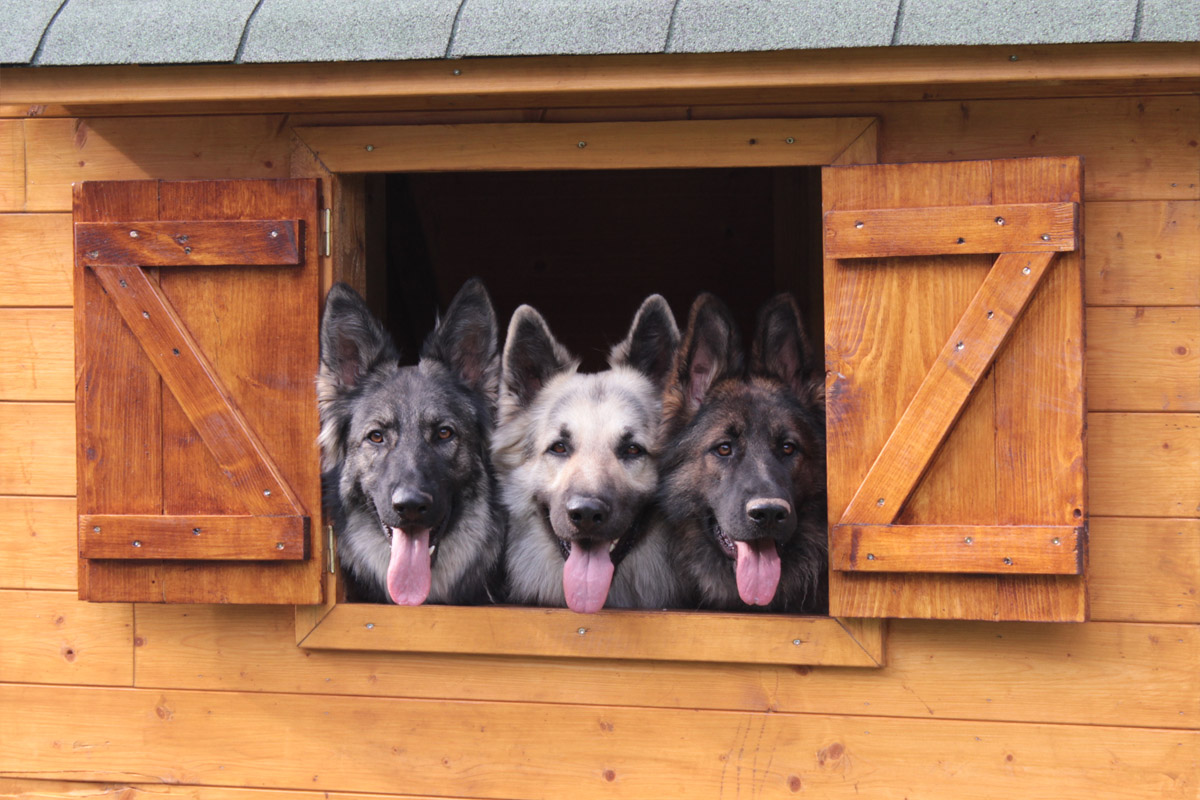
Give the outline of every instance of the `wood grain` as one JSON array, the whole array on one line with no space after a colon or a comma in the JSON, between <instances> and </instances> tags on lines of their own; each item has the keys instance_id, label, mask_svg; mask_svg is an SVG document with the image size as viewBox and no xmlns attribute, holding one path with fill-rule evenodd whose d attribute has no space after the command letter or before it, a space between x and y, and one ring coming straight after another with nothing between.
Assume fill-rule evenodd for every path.
<instances>
[{"instance_id":1,"label":"wood grain","mask_svg":"<svg viewBox=\"0 0 1200 800\"><path fill-rule=\"evenodd\" d=\"M1062 252L1076 249L1078 207L1072 203L928 207L904 209L867 209L825 213L823 240L826 257L842 259L925 255Z\"/></svg>"},{"instance_id":2,"label":"wood grain","mask_svg":"<svg viewBox=\"0 0 1200 800\"><path fill-rule=\"evenodd\" d=\"M447 788L470 797L503 798L527 796L671 796L682 800L728 794L787 798L796 786L829 797L929 795L948 792L966 800L1004 796L1045 796L1081 800L1115 792L1127 799L1191 798L1198 784L1194 761L1200 734L1191 731L929 720L914 734L912 720L870 717L640 709L602 706L475 703L347 697L337 699L269 693L240 695L172 690L122 690L10 685L0 687L0 702L9 708L41 709L16 716L0 746L0 773L95 780L154 780L167 783L377 792L392 791L400 774L408 792L438 794ZM64 714L62 709L86 709L88 713Z\"/></svg>"},{"instance_id":3,"label":"wood grain","mask_svg":"<svg viewBox=\"0 0 1200 800\"><path fill-rule=\"evenodd\" d=\"M1200 261L1200 202L1192 201L1091 202L1087 209L1088 240L1086 297L1090 305L1200 305L1200 272L1194 268Z\"/></svg>"},{"instance_id":4,"label":"wood grain","mask_svg":"<svg viewBox=\"0 0 1200 800\"><path fill-rule=\"evenodd\" d=\"M1200 308L1139 307L1088 308L1086 315L1087 335L1086 367L1089 411L1200 411Z\"/></svg>"},{"instance_id":5,"label":"wood grain","mask_svg":"<svg viewBox=\"0 0 1200 800\"><path fill-rule=\"evenodd\" d=\"M1 402L0 407L0 495L35 495L72 496L75 491L75 463L73 438L70 432L74 426L74 407L68 403L25 403Z\"/></svg>"},{"instance_id":6,"label":"wood grain","mask_svg":"<svg viewBox=\"0 0 1200 800\"><path fill-rule=\"evenodd\" d=\"M1200 518L1200 413L1093 413L1088 415L1089 445L1090 501L1093 514L1113 516Z\"/></svg>"},{"instance_id":7,"label":"wood grain","mask_svg":"<svg viewBox=\"0 0 1200 800\"><path fill-rule=\"evenodd\" d=\"M113 223L77 223L75 227L75 246L90 267L115 266L244 266L295 265L301 263L299 248L300 220L258 220L214 221L183 220L179 221L144 221Z\"/></svg>"},{"instance_id":8,"label":"wood grain","mask_svg":"<svg viewBox=\"0 0 1200 800\"><path fill-rule=\"evenodd\" d=\"M27 132L27 211L66 211L71 209L71 183L100 180L136 180L150 177L169 180L284 177L288 176L288 138L279 130L285 118L278 116L251 115L228 117L194 117L119 119L96 117L85 119L33 119L25 121ZM152 219L157 217L129 217L125 219Z\"/></svg>"},{"instance_id":9,"label":"wood grain","mask_svg":"<svg viewBox=\"0 0 1200 800\"><path fill-rule=\"evenodd\" d=\"M283 561L302 560L307 557L308 518L295 516L193 516L179 517L156 515L80 515L78 524L80 557L90 559L181 559L235 561Z\"/></svg>"},{"instance_id":10,"label":"wood grain","mask_svg":"<svg viewBox=\"0 0 1200 800\"><path fill-rule=\"evenodd\" d=\"M702 612L610 611L582 616L566 610L545 608L420 606L413 608L364 604L338 604L300 644L305 649L362 650L592 658L616 655L626 659L683 661L818 664L865 667L879 667L882 636L879 624L866 629L862 644L833 618L726 614Z\"/></svg>"},{"instance_id":11,"label":"wood grain","mask_svg":"<svg viewBox=\"0 0 1200 800\"><path fill-rule=\"evenodd\" d=\"M1086 533L1084 529L1061 526L945 526L840 524L832 527L830 534L829 566L835 570L875 572L897 572L1079 575L1083 573Z\"/></svg>"},{"instance_id":12,"label":"wood grain","mask_svg":"<svg viewBox=\"0 0 1200 800\"><path fill-rule=\"evenodd\" d=\"M38 401L47 400L70 401L74 395L73 314L70 308L58 309L0 308L0 400L17 400Z\"/></svg>"},{"instance_id":13,"label":"wood grain","mask_svg":"<svg viewBox=\"0 0 1200 800\"><path fill-rule=\"evenodd\" d=\"M0 211L21 211L25 209L25 177L25 156L24 121L19 119L0 119Z\"/></svg>"},{"instance_id":14,"label":"wood grain","mask_svg":"<svg viewBox=\"0 0 1200 800\"><path fill-rule=\"evenodd\" d=\"M67 214L0 214L0 306L70 306L72 302L72 276L73 256L71 246L71 216Z\"/></svg>"},{"instance_id":15,"label":"wood grain","mask_svg":"<svg viewBox=\"0 0 1200 800\"><path fill-rule=\"evenodd\" d=\"M77 589L76 556L77 523L74 497L12 497L0 497L0 589Z\"/></svg>"},{"instance_id":16,"label":"wood grain","mask_svg":"<svg viewBox=\"0 0 1200 800\"><path fill-rule=\"evenodd\" d=\"M1200 519L1151 519L1094 517L1090 519L1089 544L1091 557L1088 579L1092 619L1200 623Z\"/></svg>"},{"instance_id":17,"label":"wood grain","mask_svg":"<svg viewBox=\"0 0 1200 800\"><path fill-rule=\"evenodd\" d=\"M366 794L335 792L308 792L293 790L250 789L227 787L206 787L153 784L123 784L117 785L93 782L0 778L0 796L8 800L130 800L160 800L164 798L182 798L186 800L297 800L421 800L469 800L449 795L425 796L386 794Z\"/></svg>"},{"instance_id":18,"label":"wood grain","mask_svg":"<svg viewBox=\"0 0 1200 800\"><path fill-rule=\"evenodd\" d=\"M857 118L795 119L586 123L430 125L349 127L298 127L294 132L332 172L459 171L532 169L598 169L795 166L829 164L860 136L874 120Z\"/></svg>"},{"instance_id":19,"label":"wood grain","mask_svg":"<svg viewBox=\"0 0 1200 800\"><path fill-rule=\"evenodd\" d=\"M1081 625L904 621L888 622L887 665L874 669L708 663L654 662L613 659L555 659L306 650L295 648L290 610L281 608L137 606L137 683L143 688L188 688L230 692L284 691L304 694L561 703L817 713L860 713L923 719L974 719L1193 728L1200 717L1200 676L1193 667L1200 654L1200 631L1195 626L1092 623ZM1113 675L1121 675L1130 691L1112 691Z\"/></svg>"},{"instance_id":20,"label":"wood grain","mask_svg":"<svg viewBox=\"0 0 1200 800\"><path fill-rule=\"evenodd\" d=\"M0 590L0 614L6 622L0 629L0 681L80 685L133 685L133 611L129 604L91 604L77 600L74 592Z\"/></svg>"}]
</instances>

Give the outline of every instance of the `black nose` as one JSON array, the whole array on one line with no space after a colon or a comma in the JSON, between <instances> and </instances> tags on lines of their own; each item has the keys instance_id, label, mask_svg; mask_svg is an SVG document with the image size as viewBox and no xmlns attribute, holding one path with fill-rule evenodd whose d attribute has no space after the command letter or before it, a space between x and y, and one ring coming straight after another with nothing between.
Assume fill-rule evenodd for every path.
<instances>
[{"instance_id":1,"label":"black nose","mask_svg":"<svg viewBox=\"0 0 1200 800\"><path fill-rule=\"evenodd\" d=\"M791 515L791 507L788 502L779 498L754 498L746 504L746 514L755 527L765 530L771 530L784 525Z\"/></svg>"},{"instance_id":2,"label":"black nose","mask_svg":"<svg viewBox=\"0 0 1200 800\"><path fill-rule=\"evenodd\" d=\"M403 524L432 525L431 513L433 506L433 497L426 493L414 490L398 490L392 494L393 508Z\"/></svg>"},{"instance_id":3,"label":"black nose","mask_svg":"<svg viewBox=\"0 0 1200 800\"><path fill-rule=\"evenodd\" d=\"M601 527L610 516L610 506L604 499L593 497L576 497L569 500L567 504L567 515L572 524L582 533L589 533Z\"/></svg>"}]
</instances>

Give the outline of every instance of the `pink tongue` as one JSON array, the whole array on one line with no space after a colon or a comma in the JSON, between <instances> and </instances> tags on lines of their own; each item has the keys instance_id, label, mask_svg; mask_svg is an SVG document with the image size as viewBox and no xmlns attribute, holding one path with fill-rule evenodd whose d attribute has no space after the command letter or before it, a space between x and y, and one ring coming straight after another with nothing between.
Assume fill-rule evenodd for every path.
<instances>
[{"instance_id":1,"label":"pink tongue","mask_svg":"<svg viewBox=\"0 0 1200 800\"><path fill-rule=\"evenodd\" d=\"M748 605L768 605L774 597L780 577L781 563L774 541L768 537L750 542L736 541L736 579L740 598Z\"/></svg>"},{"instance_id":2,"label":"pink tongue","mask_svg":"<svg viewBox=\"0 0 1200 800\"><path fill-rule=\"evenodd\" d=\"M614 572L614 567L609 554L609 541L600 541L587 548L580 542L573 543L563 571L563 585L567 605L573 611L580 613L592 613L600 610L604 605Z\"/></svg>"},{"instance_id":3,"label":"pink tongue","mask_svg":"<svg viewBox=\"0 0 1200 800\"><path fill-rule=\"evenodd\" d=\"M429 528L409 533L397 528L391 528L392 538L390 558L387 574L388 592L393 602L400 605L421 605L426 599L430 591L431 583L431 572L429 548Z\"/></svg>"}]
</instances>

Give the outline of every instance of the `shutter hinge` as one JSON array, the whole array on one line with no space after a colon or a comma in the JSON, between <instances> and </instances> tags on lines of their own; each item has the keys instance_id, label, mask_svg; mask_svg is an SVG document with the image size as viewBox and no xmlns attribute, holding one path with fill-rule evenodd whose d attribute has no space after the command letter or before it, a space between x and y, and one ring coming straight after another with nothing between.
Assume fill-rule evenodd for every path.
<instances>
[{"instance_id":1,"label":"shutter hinge","mask_svg":"<svg viewBox=\"0 0 1200 800\"><path fill-rule=\"evenodd\" d=\"M336 570L335 559L336 555L335 550L335 543L334 530L332 525L327 525L327 543L328 565L328 570L330 574L334 574Z\"/></svg>"},{"instance_id":2,"label":"shutter hinge","mask_svg":"<svg viewBox=\"0 0 1200 800\"><path fill-rule=\"evenodd\" d=\"M322 210L322 219L321 242L320 248L322 256L327 257L331 256L332 244L332 216L330 207Z\"/></svg>"}]
</instances>

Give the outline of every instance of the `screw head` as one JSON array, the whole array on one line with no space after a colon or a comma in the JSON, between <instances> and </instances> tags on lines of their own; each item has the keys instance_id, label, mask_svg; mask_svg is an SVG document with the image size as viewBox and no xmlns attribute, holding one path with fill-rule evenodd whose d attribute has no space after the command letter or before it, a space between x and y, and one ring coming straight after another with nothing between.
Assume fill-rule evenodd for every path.
<instances>
[{"instance_id":1,"label":"screw head","mask_svg":"<svg viewBox=\"0 0 1200 800\"><path fill-rule=\"evenodd\" d=\"M1027 266L1023 268L1022 273L1028 276L1031 272L1031 268Z\"/></svg>"},{"instance_id":2,"label":"screw head","mask_svg":"<svg viewBox=\"0 0 1200 800\"><path fill-rule=\"evenodd\" d=\"M93 250L95 251L90 251L86 254L88 258L94 259L98 258L100 254L98 250Z\"/></svg>"},{"instance_id":3,"label":"screw head","mask_svg":"<svg viewBox=\"0 0 1200 800\"><path fill-rule=\"evenodd\" d=\"M997 216L994 221L998 225L1004 226L1005 222L1006 222L1004 218L1000 216Z\"/></svg>"},{"instance_id":4,"label":"screw head","mask_svg":"<svg viewBox=\"0 0 1200 800\"><path fill-rule=\"evenodd\" d=\"M375 149L373 145L369 144L365 146L365 150L369 152L371 152Z\"/></svg>"},{"instance_id":5,"label":"screw head","mask_svg":"<svg viewBox=\"0 0 1200 800\"><path fill-rule=\"evenodd\" d=\"M453 75L458 76L462 74L462 73L461 69L454 69L452 72Z\"/></svg>"},{"instance_id":6,"label":"screw head","mask_svg":"<svg viewBox=\"0 0 1200 800\"><path fill-rule=\"evenodd\" d=\"M867 559L870 560L876 560L876 556L874 554L868 553L867 555Z\"/></svg>"},{"instance_id":7,"label":"screw head","mask_svg":"<svg viewBox=\"0 0 1200 800\"><path fill-rule=\"evenodd\" d=\"M973 537L969 536L965 537L964 542L968 545L972 545L973 543Z\"/></svg>"},{"instance_id":8,"label":"screw head","mask_svg":"<svg viewBox=\"0 0 1200 800\"><path fill-rule=\"evenodd\" d=\"M856 221L855 224L855 228L857 229L861 229L864 227L864 223L861 221Z\"/></svg>"},{"instance_id":9,"label":"screw head","mask_svg":"<svg viewBox=\"0 0 1200 800\"><path fill-rule=\"evenodd\" d=\"M989 310L987 313L987 319L993 319L994 317L994 311Z\"/></svg>"},{"instance_id":10,"label":"screw head","mask_svg":"<svg viewBox=\"0 0 1200 800\"><path fill-rule=\"evenodd\" d=\"M1012 565L1013 563L1012 559L1008 557L1003 558L1003 563L1006 565Z\"/></svg>"},{"instance_id":11,"label":"screw head","mask_svg":"<svg viewBox=\"0 0 1200 800\"><path fill-rule=\"evenodd\" d=\"M1009 56L1010 63L1011 62L1015 62L1019 60L1019 59L1018 55L1014 54L1013 54Z\"/></svg>"},{"instance_id":12,"label":"screw head","mask_svg":"<svg viewBox=\"0 0 1200 800\"><path fill-rule=\"evenodd\" d=\"M127 288L127 282L123 279L119 281L119 286L122 288Z\"/></svg>"},{"instance_id":13,"label":"screw head","mask_svg":"<svg viewBox=\"0 0 1200 800\"><path fill-rule=\"evenodd\" d=\"M93 529L94 532L99 532L101 531L101 527L99 526L94 526Z\"/></svg>"},{"instance_id":14,"label":"screw head","mask_svg":"<svg viewBox=\"0 0 1200 800\"><path fill-rule=\"evenodd\" d=\"M142 316L147 319L151 318L150 317L149 312L147 311L142 311Z\"/></svg>"},{"instance_id":15,"label":"screw head","mask_svg":"<svg viewBox=\"0 0 1200 800\"><path fill-rule=\"evenodd\" d=\"M139 238L139 232L136 230L131 230L128 235L132 238Z\"/></svg>"},{"instance_id":16,"label":"screw head","mask_svg":"<svg viewBox=\"0 0 1200 800\"><path fill-rule=\"evenodd\" d=\"M282 542L277 542L275 546L276 550L283 550L285 546Z\"/></svg>"},{"instance_id":17,"label":"screw head","mask_svg":"<svg viewBox=\"0 0 1200 800\"><path fill-rule=\"evenodd\" d=\"M587 631L587 629L583 627L581 627L577 629L577 634L581 636L585 635Z\"/></svg>"},{"instance_id":18,"label":"screw head","mask_svg":"<svg viewBox=\"0 0 1200 800\"><path fill-rule=\"evenodd\" d=\"M955 349L959 351L963 350L965 347L965 343L961 341L960 341L956 344Z\"/></svg>"},{"instance_id":19,"label":"screw head","mask_svg":"<svg viewBox=\"0 0 1200 800\"><path fill-rule=\"evenodd\" d=\"M577 141L577 146L580 150L581 149L585 148L587 145L586 141Z\"/></svg>"},{"instance_id":20,"label":"screw head","mask_svg":"<svg viewBox=\"0 0 1200 800\"><path fill-rule=\"evenodd\" d=\"M135 540L132 542L132 546L136 548L141 548L142 544L140 540Z\"/></svg>"},{"instance_id":21,"label":"screw head","mask_svg":"<svg viewBox=\"0 0 1200 800\"><path fill-rule=\"evenodd\" d=\"M1043 233L1040 238L1044 241L1050 241L1051 237L1048 233Z\"/></svg>"},{"instance_id":22,"label":"screw head","mask_svg":"<svg viewBox=\"0 0 1200 800\"><path fill-rule=\"evenodd\" d=\"M194 535L199 535L201 532L201 528L197 527L192 529L193 536Z\"/></svg>"},{"instance_id":23,"label":"screw head","mask_svg":"<svg viewBox=\"0 0 1200 800\"><path fill-rule=\"evenodd\" d=\"M186 246L184 249L185 254L191 254L192 250L191 246Z\"/></svg>"},{"instance_id":24,"label":"screw head","mask_svg":"<svg viewBox=\"0 0 1200 800\"><path fill-rule=\"evenodd\" d=\"M1061 539L1058 537L1056 537L1052 539L1052 544L1057 546L1061 545Z\"/></svg>"},{"instance_id":25,"label":"screw head","mask_svg":"<svg viewBox=\"0 0 1200 800\"><path fill-rule=\"evenodd\" d=\"M172 352L174 356L179 356L181 351L177 348L173 348Z\"/></svg>"},{"instance_id":26,"label":"screw head","mask_svg":"<svg viewBox=\"0 0 1200 800\"><path fill-rule=\"evenodd\" d=\"M788 137L784 140L788 145L796 143L794 137Z\"/></svg>"},{"instance_id":27,"label":"screw head","mask_svg":"<svg viewBox=\"0 0 1200 800\"><path fill-rule=\"evenodd\" d=\"M803 642L799 639L792 639L792 644L796 646L798 646Z\"/></svg>"},{"instance_id":28,"label":"screw head","mask_svg":"<svg viewBox=\"0 0 1200 800\"><path fill-rule=\"evenodd\" d=\"M877 506L881 507L885 505L885 498L881 497L877 499Z\"/></svg>"},{"instance_id":29,"label":"screw head","mask_svg":"<svg viewBox=\"0 0 1200 800\"><path fill-rule=\"evenodd\" d=\"M269 234L271 238L278 238L278 231L272 230Z\"/></svg>"},{"instance_id":30,"label":"screw head","mask_svg":"<svg viewBox=\"0 0 1200 800\"><path fill-rule=\"evenodd\" d=\"M364 625L368 629L372 629L376 626L373 622L369 622Z\"/></svg>"},{"instance_id":31,"label":"screw head","mask_svg":"<svg viewBox=\"0 0 1200 800\"><path fill-rule=\"evenodd\" d=\"M270 497L271 495L271 491L269 490L264 490L263 493L264 497Z\"/></svg>"}]
</instances>

